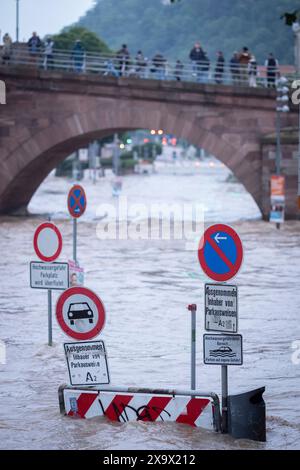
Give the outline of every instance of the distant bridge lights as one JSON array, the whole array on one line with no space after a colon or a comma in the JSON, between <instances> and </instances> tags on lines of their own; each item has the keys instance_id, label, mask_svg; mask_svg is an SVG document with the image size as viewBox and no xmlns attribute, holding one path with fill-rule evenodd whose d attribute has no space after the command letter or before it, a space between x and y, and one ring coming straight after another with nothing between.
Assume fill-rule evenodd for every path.
<instances>
[{"instance_id":1,"label":"distant bridge lights","mask_svg":"<svg viewBox=\"0 0 300 470\"><path fill-rule=\"evenodd\" d=\"M152 129L150 132L151 135L157 135L155 134L159 135L163 135L164 133L165 132L161 129L157 130Z\"/></svg>"}]
</instances>

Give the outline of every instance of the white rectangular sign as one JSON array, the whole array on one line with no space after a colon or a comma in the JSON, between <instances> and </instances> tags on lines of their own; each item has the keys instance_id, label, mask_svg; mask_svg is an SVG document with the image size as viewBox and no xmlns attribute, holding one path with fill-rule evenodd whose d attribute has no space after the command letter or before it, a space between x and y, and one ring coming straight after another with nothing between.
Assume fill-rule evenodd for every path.
<instances>
[{"instance_id":1,"label":"white rectangular sign","mask_svg":"<svg viewBox=\"0 0 300 470\"><path fill-rule=\"evenodd\" d=\"M204 334L203 339L204 364L219 365L242 365L243 361L242 339L242 335L222 335Z\"/></svg>"},{"instance_id":2,"label":"white rectangular sign","mask_svg":"<svg viewBox=\"0 0 300 470\"><path fill-rule=\"evenodd\" d=\"M69 285L69 267L68 263L61 263L31 262L30 265L30 282L31 288L42 289L63 290L68 289Z\"/></svg>"},{"instance_id":3,"label":"white rectangular sign","mask_svg":"<svg viewBox=\"0 0 300 470\"><path fill-rule=\"evenodd\" d=\"M205 283L205 329L208 331L218 331L223 332L236 333L238 329L238 289L236 285L219 284L221 283L215 284Z\"/></svg>"},{"instance_id":4,"label":"white rectangular sign","mask_svg":"<svg viewBox=\"0 0 300 470\"><path fill-rule=\"evenodd\" d=\"M108 384L110 383L106 353L104 343L103 341L92 341L88 342L80 342L64 343L65 354L67 361L71 385L90 385Z\"/></svg>"}]
</instances>

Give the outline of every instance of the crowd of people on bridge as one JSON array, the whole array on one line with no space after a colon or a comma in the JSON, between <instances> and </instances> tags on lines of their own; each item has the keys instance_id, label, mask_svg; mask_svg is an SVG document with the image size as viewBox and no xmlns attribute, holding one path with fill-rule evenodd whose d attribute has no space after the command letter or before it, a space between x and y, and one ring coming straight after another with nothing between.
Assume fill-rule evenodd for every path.
<instances>
[{"instance_id":1,"label":"crowd of people on bridge","mask_svg":"<svg viewBox=\"0 0 300 470\"><path fill-rule=\"evenodd\" d=\"M237 85L248 85L256 88L259 75L259 68L254 54L245 46L239 51L235 51L227 63L221 50L217 51L215 60L212 65L208 55L199 42L196 42L190 51L188 58L190 62L184 63L179 59L171 64L159 51L150 59L144 56L142 50L138 50L136 55L132 57L125 43L113 56L107 56L104 62L104 68L101 69L104 75L121 76L137 76L143 78L156 78L161 80L172 78L179 81L193 77L195 81L202 83L213 82L220 84L230 82ZM64 52L63 59L58 60L55 56L55 43L51 37L47 37L43 42L35 31L27 43L29 58L33 60L40 60L39 65L45 69L57 68L57 64L61 65L61 60L66 61L66 53ZM68 67L78 73L85 72L88 54L80 39L76 39L69 54ZM275 88L277 79L280 75L279 64L273 53L269 53L264 64L266 81L266 86ZM7 32L3 37L2 58L2 64L9 64L13 53L13 41ZM94 54L93 61L93 66L97 66Z\"/></svg>"}]
</instances>

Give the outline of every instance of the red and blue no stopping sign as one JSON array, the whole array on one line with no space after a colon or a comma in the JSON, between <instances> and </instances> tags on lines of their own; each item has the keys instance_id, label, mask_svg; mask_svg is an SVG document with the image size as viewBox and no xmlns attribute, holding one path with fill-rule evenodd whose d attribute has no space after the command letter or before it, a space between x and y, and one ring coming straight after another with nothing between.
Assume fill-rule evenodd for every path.
<instances>
[{"instance_id":1,"label":"red and blue no stopping sign","mask_svg":"<svg viewBox=\"0 0 300 470\"><path fill-rule=\"evenodd\" d=\"M71 189L68 196L68 209L71 216L75 218L79 218L85 212L86 206L87 201L85 192L82 186L78 185L74 185Z\"/></svg>"},{"instance_id":2,"label":"red and blue no stopping sign","mask_svg":"<svg viewBox=\"0 0 300 470\"><path fill-rule=\"evenodd\" d=\"M243 249L241 240L237 233L229 226L222 224L217 224L209 227L205 232L200 242L198 252L198 259L203 270L207 276L216 281L226 281L234 277L240 269L243 258Z\"/></svg>"}]
</instances>

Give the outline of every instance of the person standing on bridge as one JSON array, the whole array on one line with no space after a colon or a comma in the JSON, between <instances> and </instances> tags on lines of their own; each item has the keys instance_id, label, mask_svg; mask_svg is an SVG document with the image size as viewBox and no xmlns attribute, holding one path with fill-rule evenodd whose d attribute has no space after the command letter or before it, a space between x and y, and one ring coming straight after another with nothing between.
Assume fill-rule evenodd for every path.
<instances>
[{"instance_id":1,"label":"person standing on bridge","mask_svg":"<svg viewBox=\"0 0 300 470\"><path fill-rule=\"evenodd\" d=\"M217 84L221 84L223 81L224 71L225 59L222 51L218 51L217 56L217 60L215 68L215 81Z\"/></svg>"},{"instance_id":2,"label":"person standing on bridge","mask_svg":"<svg viewBox=\"0 0 300 470\"><path fill-rule=\"evenodd\" d=\"M191 50L189 56L189 57L192 62L192 73L196 75L197 79L197 81L201 81L202 77L202 73L201 66L203 66L203 62L205 61L205 54L199 42L196 42L194 46Z\"/></svg>"},{"instance_id":3,"label":"person standing on bridge","mask_svg":"<svg viewBox=\"0 0 300 470\"><path fill-rule=\"evenodd\" d=\"M151 71L154 75L156 79L160 80L164 80L166 75L166 60L161 53L157 52L153 58L152 60L152 64Z\"/></svg>"},{"instance_id":4,"label":"person standing on bridge","mask_svg":"<svg viewBox=\"0 0 300 470\"><path fill-rule=\"evenodd\" d=\"M256 59L254 55L253 56L252 54L251 59L248 65L249 82L249 86L252 87L257 87L257 72L258 74L257 67L257 63Z\"/></svg>"},{"instance_id":5,"label":"person standing on bridge","mask_svg":"<svg viewBox=\"0 0 300 470\"><path fill-rule=\"evenodd\" d=\"M29 52L31 56L35 57L40 53L41 45L42 47L42 42L36 32L33 32L32 36L28 41L28 46Z\"/></svg>"},{"instance_id":6,"label":"person standing on bridge","mask_svg":"<svg viewBox=\"0 0 300 470\"><path fill-rule=\"evenodd\" d=\"M267 75L267 84L268 88L275 88L276 84L276 79L278 75L279 71L279 65L278 60L274 57L273 53L269 53L269 55L266 61L265 62L266 71Z\"/></svg>"},{"instance_id":7,"label":"person standing on bridge","mask_svg":"<svg viewBox=\"0 0 300 470\"><path fill-rule=\"evenodd\" d=\"M130 60L130 54L126 44L123 44L121 49L117 52L118 65L119 75L121 76L125 76L129 66Z\"/></svg>"},{"instance_id":8,"label":"person standing on bridge","mask_svg":"<svg viewBox=\"0 0 300 470\"><path fill-rule=\"evenodd\" d=\"M248 85L248 65L251 59L251 55L249 51L248 47L243 47L243 48L239 55L240 72L241 84L244 86Z\"/></svg>"},{"instance_id":9,"label":"person standing on bridge","mask_svg":"<svg viewBox=\"0 0 300 470\"><path fill-rule=\"evenodd\" d=\"M85 53L85 49L82 44L80 39L77 39L75 43L72 51L72 55L74 66L74 70L78 73L82 72L83 70L84 59Z\"/></svg>"},{"instance_id":10,"label":"person standing on bridge","mask_svg":"<svg viewBox=\"0 0 300 470\"><path fill-rule=\"evenodd\" d=\"M177 81L181 81L182 79L183 72L184 70L184 66L182 62L178 59L176 62L174 70L174 77Z\"/></svg>"},{"instance_id":11,"label":"person standing on bridge","mask_svg":"<svg viewBox=\"0 0 300 470\"><path fill-rule=\"evenodd\" d=\"M2 64L9 64L10 59L12 51L12 40L9 34L7 33L6 33L3 38L3 42L2 59Z\"/></svg>"},{"instance_id":12,"label":"person standing on bridge","mask_svg":"<svg viewBox=\"0 0 300 470\"><path fill-rule=\"evenodd\" d=\"M147 62L141 50L139 50L135 58L135 72L138 76L139 77L143 78L146 74L146 70Z\"/></svg>"},{"instance_id":13,"label":"person standing on bridge","mask_svg":"<svg viewBox=\"0 0 300 470\"><path fill-rule=\"evenodd\" d=\"M48 37L45 44L44 56L45 54L44 63L44 69L47 70L53 68L53 55L54 41L51 39L53 38Z\"/></svg>"}]
</instances>

